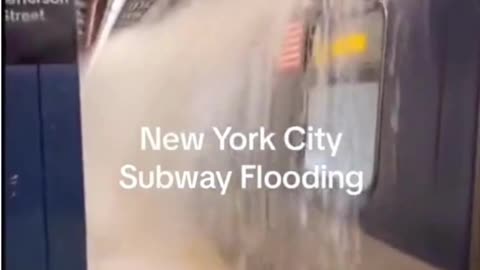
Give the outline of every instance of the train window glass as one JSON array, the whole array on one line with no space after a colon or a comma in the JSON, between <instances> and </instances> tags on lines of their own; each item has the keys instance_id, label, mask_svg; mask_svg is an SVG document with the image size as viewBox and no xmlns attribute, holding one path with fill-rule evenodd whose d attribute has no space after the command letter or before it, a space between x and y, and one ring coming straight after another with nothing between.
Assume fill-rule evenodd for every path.
<instances>
[{"instance_id":1,"label":"train window glass","mask_svg":"<svg viewBox=\"0 0 480 270\"><path fill-rule=\"evenodd\" d=\"M326 132L333 134L342 134L341 141L336 156L332 157L328 151L312 150L306 153L306 165L308 170L320 165L326 165L329 170L337 170L347 173L353 171L362 171L364 190L369 188L373 181L377 143L377 120L380 92L384 39L384 14L382 9L378 8L352 16L339 17L335 19L331 18L327 21L321 18L317 22L313 35L312 48L311 67L308 72L313 73L315 81L308 91L308 125L317 128L321 128Z\"/></svg>"}]
</instances>

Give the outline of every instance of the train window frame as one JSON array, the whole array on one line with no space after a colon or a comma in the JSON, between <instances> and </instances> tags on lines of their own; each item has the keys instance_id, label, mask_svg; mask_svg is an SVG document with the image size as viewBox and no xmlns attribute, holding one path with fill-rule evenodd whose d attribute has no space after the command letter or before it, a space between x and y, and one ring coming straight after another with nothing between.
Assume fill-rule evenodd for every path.
<instances>
[{"instance_id":1,"label":"train window frame","mask_svg":"<svg viewBox=\"0 0 480 270\"><path fill-rule=\"evenodd\" d=\"M374 0L366 9L358 13L352 15L355 16L365 16L372 12L379 12L382 20L381 34L380 59L378 73L378 92L376 108L375 125L375 129L374 131L375 137L373 141L374 146L373 153L373 162L370 183L367 188L364 188L359 196L362 197L360 201L366 201L372 196L375 191L379 181L379 165L381 149L381 138L382 134L381 130L384 107L383 105L384 101L386 69L387 50L388 46L389 22L389 18L387 5L384 0ZM309 37L305 44L306 48L305 66L306 78L306 90L307 96L311 91L311 90L312 76L308 75L316 64L313 49L314 51L314 28L317 26L310 26L308 30ZM329 86L333 82L331 79L331 67L330 66L327 71L328 81ZM319 21L322 15L322 11L318 11L314 21L314 25ZM331 34L331 29L328 29L329 35ZM302 159L306 160L306 156ZM309 110L308 105L307 106L307 110Z\"/></svg>"}]
</instances>

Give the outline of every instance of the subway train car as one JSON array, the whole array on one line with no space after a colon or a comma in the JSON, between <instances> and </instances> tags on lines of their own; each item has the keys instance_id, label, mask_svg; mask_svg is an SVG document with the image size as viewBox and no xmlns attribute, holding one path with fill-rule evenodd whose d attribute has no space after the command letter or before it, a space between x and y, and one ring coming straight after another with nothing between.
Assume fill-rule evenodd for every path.
<instances>
[{"instance_id":1,"label":"subway train car","mask_svg":"<svg viewBox=\"0 0 480 270\"><path fill-rule=\"evenodd\" d=\"M318 73L326 76L323 89L307 86L309 113L306 122L343 130L351 130L354 137L341 161L347 167L360 164L368 176L360 208L361 229L370 236L439 268L453 270L480 269L479 244L479 217L478 136L480 76L480 2L472 0L446 1L395 1L375 2L350 17L364 18L363 29L353 29L336 38L336 23L342 20L321 11L333 7L324 5L317 8L307 30L311 36L306 46L310 56L306 58L305 71L308 80L318 80ZM346 68L337 69L343 60L348 65L361 64L360 72L353 77L342 76ZM322 54L320 48L324 39L330 39L332 53ZM314 163L320 158L314 153L306 153L305 164ZM321 58L325 56L330 57L327 66ZM319 68L325 68L327 72L319 73ZM346 82L354 85L349 91ZM323 31L318 39L314 33ZM342 55L351 56L346 60L342 59Z\"/></svg>"},{"instance_id":2,"label":"subway train car","mask_svg":"<svg viewBox=\"0 0 480 270\"><path fill-rule=\"evenodd\" d=\"M334 221L317 231L318 223L313 219L305 226L301 216L304 198L313 196L308 208L321 208L328 204L325 193L314 194L286 191L251 194L252 201L265 198L265 205L250 205L249 225L260 231L271 230L269 237L249 236L266 242L243 268L280 270L295 268L326 270L434 270L480 270L480 118L480 0L420 0L358 1L308 1L291 19L275 70L277 79L271 97L260 91L252 99L260 99L269 111L269 119L253 119L259 122L268 122L270 130L280 132L291 126L320 126L332 131L347 134L336 159L314 150L292 154L287 151L267 157L267 166L281 170L308 170L320 163L343 170L361 169L365 174L361 195L346 198L333 193L337 216L353 216L363 241L360 245L354 232L347 241L335 239L333 254L320 250L324 240L318 234L336 237L344 228ZM86 241L87 237L82 160L78 66L72 50L73 28L64 26L66 32L58 46L68 48L62 57L62 49L54 48L53 57L40 64L34 56L8 58L5 75L5 167L3 175L5 218L5 265L8 270L86 270L88 261ZM73 3L69 3L64 18L60 15L54 23L64 20L67 26L72 24ZM8 40L19 27L7 26L7 51L13 51L17 43ZM341 253L358 245L364 262L344 263L340 261L354 261L358 253ZM337 261L328 267L316 260ZM349 2L351 6L338 8L337 4ZM41 28L44 32L55 24ZM18 50L29 50L22 45Z\"/></svg>"},{"instance_id":3,"label":"subway train car","mask_svg":"<svg viewBox=\"0 0 480 270\"><path fill-rule=\"evenodd\" d=\"M478 214L478 192L479 188L477 147L478 143L478 96L480 76L480 21L478 1L389 1L387 7L385 65L383 69L383 80L381 84L378 117L377 157L375 161L375 182L368 202L361 216L363 226L368 233L444 269L478 269L480 260L478 253Z\"/></svg>"}]
</instances>

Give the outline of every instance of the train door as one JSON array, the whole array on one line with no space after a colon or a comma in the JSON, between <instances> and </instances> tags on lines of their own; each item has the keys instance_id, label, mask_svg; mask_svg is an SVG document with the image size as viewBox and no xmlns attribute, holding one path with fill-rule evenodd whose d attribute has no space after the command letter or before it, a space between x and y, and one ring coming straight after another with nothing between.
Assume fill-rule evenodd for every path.
<instances>
[{"instance_id":1,"label":"train door","mask_svg":"<svg viewBox=\"0 0 480 270\"><path fill-rule=\"evenodd\" d=\"M480 40L479 27L480 20L473 1L428 1L421 3L392 3L389 7L390 27L386 73L381 128L381 141L377 187L363 214L362 223L368 233L404 251L443 269L468 269L471 221L472 215L471 209L474 174L475 137L478 114L478 95Z\"/></svg>"},{"instance_id":2,"label":"train door","mask_svg":"<svg viewBox=\"0 0 480 270\"><path fill-rule=\"evenodd\" d=\"M345 147L335 159L316 152L306 153L306 167L321 163L344 170L349 170L356 167L365 172L364 197L354 199L353 206L360 209L360 224L365 233L400 251L440 269L457 270L472 269L478 258L478 219L472 209L478 209L478 202L474 205L475 160L477 133L480 55L480 17L474 0L447 1L400 1L365 9L356 15L348 15L348 19L327 13L324 5L314 35L310 68L307 72L314 74L314 86L309 88L309 108L308 123L333 131L344 131L347 138ZM349 25L348 20L358 21Z\"/></svg>"},{"instance_id":3,"label":"train door","mask_svg":"<svg viewBox=\"0 0 480 270\"><path fill-rule=\"evenodd\" d=\"M308 78L313 79L308 88L308 123L313 126L323 128L325 132L342 134L342 144L334 158L326 152L318 149L306 152L305 165L307 169L312 169L317 164L324 164L328 167L338 170L345 171L358 170L363 172L363 190L366 191L373 187L379 136L377 127L380 110L382 87L382 69L383 65L386 11L380 4L372 6L361 6L351 9L342 9L337 16L333 7L331 14L324 13L316 20L314 30L312 34L312 45L308 73Z\"/></svg>"}]
</instances>

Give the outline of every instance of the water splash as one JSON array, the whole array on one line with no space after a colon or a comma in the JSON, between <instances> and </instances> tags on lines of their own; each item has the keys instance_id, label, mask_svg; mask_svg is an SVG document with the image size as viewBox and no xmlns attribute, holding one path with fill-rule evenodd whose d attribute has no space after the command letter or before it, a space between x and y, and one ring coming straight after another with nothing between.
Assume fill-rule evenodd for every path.
<instances>
[{"instance_id":1,"label":"water splash","mask_svg":"<svg viewBox=\"0 0 480 270\"><path fill-rule=\"evenodd\" d=\"M200 269L211 270L240 269L309 270L356 269L359 262L360 237L356 229L357 217L350 198L330 192L315 194L305 191L277 191L271 192L233 189L223 198L217 192L183 191L121 191L117 185L119 168L126 163L134 163L143 167L159 164L168 169L200 170L204 168L226 170L249 162L269 166L272 153L218 151L209 147L200 152L154 153L140 152L138 133L140 126L160 126L171 131L207 131L212 126L232 126L243 131L269 125L271 117L290 119L291 115L271 116L272 97L276 79L273 64L278 55L287 24L301 3L295 0L201 0L183 6L160 22L150 22L114 35L98 55L82 82L82 113L85 165L89 270L132 269ZM315 2L323 13L318 22L318 33L323 47L328 48L331 42L331 32L344 33L356 28L360 22L345 16L364 8L365 3L357 0L323 0ZM356 74L355 67L340 63L335 69L335 76L342 79ZM318 68L316 88L320 91L328 91L327 69ZM324 95L325 110L335 103L336 95Z\"/></svg>"},{"instance_id":2,"label":"water splash","mask_svg":"<svg viewBox=\"0 0 480 270\"><path fill-rule=\"evenodd\" d=\"M316 22L315 38L318 45L314 49L313 62L316 82L309 92L309 123L332 132L343 132L345 136L339 156L334 159L313 151L307 153L307 168L316 164L327 164L342 171L361 169L364 173L365 185L368 186L373 176L373 163L374 159L376 123L380 75L373 83L360 82L362 75L362 61L354 61L350 58L335 57L332 46L339 37L360 33L372 28L372 18L363 15L376 4L372 1L344 0L316 0L320 15ZM315 194L303 193L296 199L305 210L308 221L297 241L305 246L303 250L308 254L295 263L305 269L346 269L351 270L358 269L362 263L362 239L359 224L358 211L363 202L361 198L348 196L341 190L323 190ZM380 73L383 44L374 48L373 55L370 47L367 53L370 61L378 65L376 72Z\"/></svg>"},{"instance_id":3,"label":"water splash","mask_svg":"<svg viewBox=\"0 0 480 270\"><path fill-rule=\"evenodd\" d=\"M169 170L199 170L203 168L225 170L238 167L240 163L262 161L262 156L245 153L236 154L226 151L218 151L208 145L201 151L141 152L139 132L141 126L158 127L171 131L209 132L212 126L221 127L231 125L241 130L268 124L268 109L273 77L273 60L278 53L283 33L296 1L292 0L242 0L204 0L191 3L160 22L144 24L115 34L99 51L90 67L82 76L82 114L87 227L88 266L90 270L131 269L232 269L246 267L245 254L254 253L265 234L262 224L262 193L239 192L234 189L222 198L218 193L186 190L121 190L118 183L120 168L126 164L134 164L141 170L158 164Z\"/></svg>"}]
</instances>

